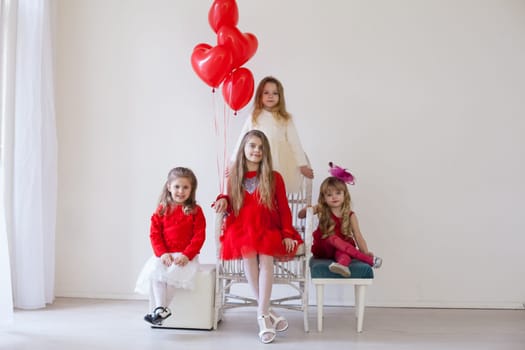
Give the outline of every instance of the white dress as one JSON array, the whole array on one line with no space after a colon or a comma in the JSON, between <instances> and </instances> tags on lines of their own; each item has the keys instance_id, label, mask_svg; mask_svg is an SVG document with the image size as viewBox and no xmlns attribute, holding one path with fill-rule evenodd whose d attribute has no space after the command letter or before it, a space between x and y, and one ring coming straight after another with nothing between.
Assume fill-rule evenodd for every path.
<instances>
[{"instance_id":1,"label":"white dress","mask_svg":"<svg viewBox=\"0 0 525 350\"><path fill-rule=\"evenodd\" d=\"M287 192L297 192L300 187L302 178L298 167L308 165L308 162L292 118L287 121L277 121L269 111L263 110L257 120L257 125L252 122L252 115L249 115L242 129L238 140L233 150L231 160L234 161L242 139L247 132L254 129L262 131L268 138L270 145L272 158L273 168L283 176Z\"/></svg>"},{"instance_id":2,"label":"white dress","mask_svg":"<svg viewBox=\"0 0 525 350\"><path fill-rule=\"evenodd\" d=\"M162 263L159 257L153 256L148 259L140 273L136 282L135 291L140 294L149 295L152 281L156 281L165 282L169 285L179 288L194 290L194 282L196 274L199 268L199 260L197 255L183 267L173 264L171 266L167 267ZM174 258L183 253L170 253Z\"/></svg>"}]
</instances>

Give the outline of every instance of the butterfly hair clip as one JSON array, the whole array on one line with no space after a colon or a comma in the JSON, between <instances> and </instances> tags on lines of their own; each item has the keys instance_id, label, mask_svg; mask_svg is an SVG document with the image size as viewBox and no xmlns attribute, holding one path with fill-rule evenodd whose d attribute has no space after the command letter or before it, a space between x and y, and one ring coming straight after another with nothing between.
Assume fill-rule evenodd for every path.
<instances>
[{"instance_id":1,"label":"butterfly hair clip","mask_svg":"<svg viewBox=\"0 0 525 350\"><path fill-rule=\"evenodd\" d=\"M332 162L328 162L330 167L329 172L331 176L335 177L344 182L347 184L354 185L355 183L355 178L350 172L345 169L333 164Z\"/></svg>"}]
</instances>

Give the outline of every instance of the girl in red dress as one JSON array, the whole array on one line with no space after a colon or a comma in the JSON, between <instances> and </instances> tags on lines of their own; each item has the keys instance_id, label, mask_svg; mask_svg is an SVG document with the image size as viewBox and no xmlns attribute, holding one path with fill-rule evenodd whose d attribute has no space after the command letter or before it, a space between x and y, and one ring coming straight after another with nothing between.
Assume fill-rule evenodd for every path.
<instances>
[{"instance_id":1,"label":"girl in red dress","mask_svg":"<svg viewBox=\"0 0 525 350\"><path fill-rule=\"evenodd\" d=\"M146 263L137 280L135 291L142 294L149 294L152 312L145 315L143 320L154 325L159 325L172 314L168 307L174 296L176 288L193 289L195 276L199 266L198 254L204 243L206 222L202 209L196 202L195 198L197 186L197 180L194 174L190 169L182 167L176 167L169 172L166 183L164 184L157 209L151 218L150 237L152 247L154 254Z\"/></svg>"},{"instance_id":2,"label":"girl in red dress","mask_svg":"<svg viewBox=\"0 0 525 350\"><path fill-rule=\"evenodd\" d=\"M319 222L318 228L313 233L312 255L316 258L336 260L329 265L329 270L344 277L351 277L349 266L353 258L366 263L375 268L379 268L382 264L382 259L368 250L367 244L360 229L356 215L351 209L351 199L347 184L354 184L354 176L347 171L330 163L332 177L325 178L320 187L318 203L314 208L314 214L318 214ZM302 209L299 213L299 217L305 217L307 209Z\"/></svg>"},{"instance_id":3,"label":"girl in red dress","mask_svg":"<svg viewBox=\"0 0 525 350\"><path fill-rule=\"evenodd\" d=\"M221 256L223 260L243 259L247 279L258 303L257 316L259 328L259 337L263 343L270 343L275 339L276 331L285 331L288 327L288 322L269 308L273 281L273 259L286 259L294 256L299 245L304 242L293 226L291 212L289 207L283 177L273 169L269 141L262 131L252 130L245 134L238 149L236 159L232 166L228 180L228 194L219 196L213 207L218 213L227 212L221 239Z\"/></svg>"}]
</instances>

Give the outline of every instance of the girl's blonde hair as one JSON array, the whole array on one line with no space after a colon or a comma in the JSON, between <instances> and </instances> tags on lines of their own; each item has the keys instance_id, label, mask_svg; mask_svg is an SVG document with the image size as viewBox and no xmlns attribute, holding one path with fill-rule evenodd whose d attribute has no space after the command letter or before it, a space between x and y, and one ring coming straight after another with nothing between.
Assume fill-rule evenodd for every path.
<instances>
[{"instance_id":1,"label":"girl's blonde hair","mask_svg":"<svg viewBox=\"0 0 525 350\"><path fill-rule=\"evenodd\" d=\"M168 174L167 179L163 187L159 200L158 207L159 207L158 211L159 215L169 214L174 208L176 204L169 191L168 190L168 186L175 180L179 178L185 178L189 179L191 186L191 191L190 195L184 204L183 210L186 215L192 213L196 205L196 199L197 179L193 172L189 168L181 167L177 167L170 170Z\"/></svg>"},{"instance_id":2,"label":"girl's blonde hair","mask_svg":"<svg viewBox=\"0 0 525 350\"><path fill-rule=\"evenodd\" d=\"M286 122L291 118L291 115L287 112L284 94L284 90L283 86L279 80L271 76L267 76L260 81L256 90L254 102L254 109L252 115L252 122L257 125L257 120L259 116L262 112L264 108L262 101L263 92L265 87L266 83L272 83L276 84L278 91L279 97L279 101L272 111L273 116L279 121Z\"/></svg>"},{"instance_id":3,"label":"girl's blonde hair","mask_svg":"<svg viewBox=\"0 0 525 350\"><path fill-rule=\"evenodd\" d=\"M325 199L325 194L331 190L339 190L344 192L344 198L342 206L342 217L341 232L345 237L355 238L351 228L350 218L351 208L351 198L346 183L335 177L328 177L322 182L318 199L318 209L319 227L322 233L322 238L328 237L334 234L335 222L332 217L332 212Z\"/></svg>"},{"instance_id":4,"label":"girl's blonde hair","mask_svg":"<svg viewBox=\"0 0 525 350\"><path fill-rule=\"evenodd\" d=\"M256 137L260 139L262 143L262 160L259 164L256 177L257 181L258 197L259 203L270 209L274 207L273 203L274 191L274 182L273 169L269 142L264 133L258 130L251 130L244 135L239 148L228 179L228 190L234 215L238 215L243 203L245 189L243 185L244 176L248 170L247 165L247 160L245 154L245 147L247 143L251 138Z\"/></svg>"}]
</instances>

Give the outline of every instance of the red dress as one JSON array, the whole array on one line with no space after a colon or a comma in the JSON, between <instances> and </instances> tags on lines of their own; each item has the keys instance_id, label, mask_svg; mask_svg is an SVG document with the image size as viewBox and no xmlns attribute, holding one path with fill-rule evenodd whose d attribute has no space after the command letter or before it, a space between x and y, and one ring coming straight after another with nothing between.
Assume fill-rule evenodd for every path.
<instances>
[{"instance_id":1,"label":"red dress","mask_svg":"<svg viewBox=\"0 0 525 350\"><path fill-rule=\"evenodd\" d=\"M313 233L313 242L311 250L312 253L315 258L324 259L334 259L336 254L337 249L326 240L322 238L323 233L321 231L318 227ZM346 236L342 234L341 229L342 220L336 216L332 212L331 216L335 223L334 232L335 235L341 238L356 248L356 244L353 238ZM355 213L350 212L350 217Z\"/></svg>"},{"instance_id":2,"label":"red dress","mask_svg":"<svg viewBox=\"0 0 525 350\"><path fill-rule=\"evenodd\" d=\"M298 246L304 241L292 225L292 216L288 202L283 177L277 172L273 171L275 187L274 192L273 209L269 209L258 202L259 194L257 188L251 193L245 189L243 205L236 217L231 211L225 221L223 233L221 237L222 248L221 255L224 260L229 260L261 254L273 256L282 259L294 257ZM287 252L283 242L283 238L290 238L297 241L293 252ZM257 171L245 173L245 180L252 181L256 179Z\"/></svg>"}]
</instances>

